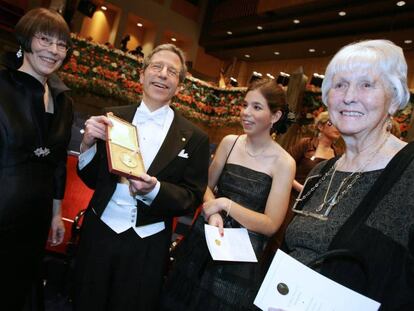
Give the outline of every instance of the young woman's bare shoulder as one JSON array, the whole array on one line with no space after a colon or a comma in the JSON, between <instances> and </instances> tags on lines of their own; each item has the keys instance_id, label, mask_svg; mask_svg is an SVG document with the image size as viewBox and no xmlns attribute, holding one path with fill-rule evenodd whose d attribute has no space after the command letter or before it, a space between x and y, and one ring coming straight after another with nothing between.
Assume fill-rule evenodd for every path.
<instances>
[{"instance_id":1,"label":"young woman's bare shoulder","mask_svg":"<svg viewBox=\"0 0 414 311\"><path fill-rule=\"evenodd\" d=\"M220 147L226 150L228 150L232 147L236 140L239 136L239 135L230 134L225 136L220 143Z\"/></svg>"},{"instance_id":2,"label":"young woman's bare shoulder","mask_svg":"<svg viewBox=\"0 0 414 311\"><path fill-rule=\"evenodd\" d=\"M293 157L283 148L279 145L280 144L275 143L274 150L276 155L274 159L274 161L275 167L280 165L280 166L288 168L294 168L296 164L296 163Z\"/></svg>"}]
</instances>

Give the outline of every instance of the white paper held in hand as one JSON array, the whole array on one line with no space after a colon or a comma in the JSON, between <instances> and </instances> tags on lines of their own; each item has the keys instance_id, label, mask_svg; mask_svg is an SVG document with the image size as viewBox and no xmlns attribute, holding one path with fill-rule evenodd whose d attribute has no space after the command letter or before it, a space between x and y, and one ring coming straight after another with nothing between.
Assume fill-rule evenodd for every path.
<instances>
[{"instance_id":1,"label":"white paper held in hand","mask_svg":"<svg viewBox=\"0 0 414 311\"><path fill-rule=\"evenodd\" d=\"M214 260L244 262L258 262L246 228L224 228L224 236L220 236L219 232L217 227L205 224L205 234L207 245L211 255Z\"/></svg>"},{"instance_id":2,"label":"white paper held in hand","mask_svg":"<svg viewBox=\"0 0 414 311\"><path fill-rule=\"evenodd\" d=\"M381 304L377 302L335 282L311 269L280 250L278 250L255 299L254 304L263 310L305 311L377 311Z\"/></svg>"}]
</instances>

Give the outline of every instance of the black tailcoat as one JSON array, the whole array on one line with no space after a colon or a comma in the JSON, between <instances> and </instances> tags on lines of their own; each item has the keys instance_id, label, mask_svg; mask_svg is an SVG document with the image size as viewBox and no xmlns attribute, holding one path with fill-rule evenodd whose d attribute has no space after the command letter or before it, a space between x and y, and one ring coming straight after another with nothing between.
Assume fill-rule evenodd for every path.
<instances>
[{"instance_id":1,"label":"black tailcoat","mask_svg":"<svg viewBox=\"0 0 414 311\"><path fill-rule=\"evenodd\" d=\"M133 232L137 240L142 241L142 252L146 251L146 242L156 238L157 245L148 246L152 251L147 251L150 255L136 260L136 265L144 266L146 271L165 269L168 258L168 249L171 241L172 225L173 217L183 215L192 211L200 205L207 185L209 157L209 144L207 135L174 110L174 118L166 137L160 149L147 172L150 176L155 176L160 182L160 191L149 207L138 200L137 221L135 226L140 226L158 222L164 220L166 229L151 237L141 239ZM109 173L105 146L105 142L97 141L97 152L91 162L78 173L82 180L95 191L89 204L83 226L87 227L90 222L96 223L96 219L90 221L91 217L100 217L115 191L119 176ZM142 301L151 296L155 304L162 284L162 278L158 274L150 281L157 284L151 289L146 289L136 294L136 299ZM138 105L108 108L107 111L111 111L116 115L132 123ZM80 254L86 253L86 248L90 249L93 237L98 235L87 228L83 228L83 237L81 235ZM84 299L79 299L92 301L92 295L83 293ZM83 276L89 272L79 267L78 272ZM178 156L181 150L188 154L188 158ZM151 303L139 308L151 310ZM142 275L136 275L131 278L147 278ZM84 262L84 256L82 255L80 261ZM88 307L77 308L82 311ZM151 280L144 279L145 284ZM97 258L101 255L96 253ZM153 291L158 291L154 295Z\"/></svg>"}]
</instances>

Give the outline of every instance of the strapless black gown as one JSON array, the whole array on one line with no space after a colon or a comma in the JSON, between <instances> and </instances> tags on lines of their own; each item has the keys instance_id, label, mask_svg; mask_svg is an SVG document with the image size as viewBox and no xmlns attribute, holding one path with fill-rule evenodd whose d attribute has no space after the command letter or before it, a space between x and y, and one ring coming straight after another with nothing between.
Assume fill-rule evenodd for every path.
<instances>
[{"instance_id":1,"label":"strapless black gown","mask_svg":"<svg viewBox=\"0 0 414 311\"><path fill-rule=\"evenodd\" d=\"M255 263L213 261L207 247L204 234L204 219L201 215L195 223L190 233L179 246L175 262L167 280L164 290L161 310L259 310L252 304L265 274L262 257L268 238L263 235L249 231L250 239L259 262ZM217 186L217 197L227 197L245 207L263 214L273 179L268 175L239 165L226 163ZM225 227L236 228L241 226L230 216L225 222Z\"/></svg>"}]
</instances>

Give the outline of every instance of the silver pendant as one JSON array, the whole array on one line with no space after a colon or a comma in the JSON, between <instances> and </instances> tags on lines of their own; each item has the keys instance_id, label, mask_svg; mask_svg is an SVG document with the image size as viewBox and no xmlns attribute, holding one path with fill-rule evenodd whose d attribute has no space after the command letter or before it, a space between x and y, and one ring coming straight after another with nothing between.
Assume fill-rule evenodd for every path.
<instances>
[{"instance_id":1,"label":"silver pendant","mask_svg":"<svg viewBox=\"0 0 414 311\"><path fill-rule=\"evenodd\" d=\"M317 212L321 212L326 206L327 208L326 214L327 213L337 204L338 200L339 191L341 188L338 189L338 190L328 201L324 202L317 207L315 211Z\"/></svg>"},{"instance_id":2,"label":"silver pendant","mask_svg":"<svg viewBox=\"0 0 414 311\"><path fill-rule=\"evenodd\" d=\"M49 149L45 147L44 148L40 147L35 150L34 149L34 154L38 157L44 157L48 155L49 153L50 155L50 149Z\"/></svg>"},{"instance_id":3,"label":"silver pendant","mask_svg":"<svg viewBox=\"0 0 414 311\"><path fill-rule=\"evenodd\" d=\"M324 202L318 206L315 210L316 212L320 212L325 208L325 204L327 203Z\"/></svg>"},{"instance_id":4,"label":"silver pendant","mask_svg":"<svg viewBox=\"0 0 414 311\"><path fill-rule=\"evenodd\" d=\"M323 215L323 216L328 217L329 214L332 209L336 204L337 202L335 201L330 203L329 203L328 207Z\"/></svg>"}]
</instances>

